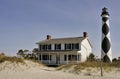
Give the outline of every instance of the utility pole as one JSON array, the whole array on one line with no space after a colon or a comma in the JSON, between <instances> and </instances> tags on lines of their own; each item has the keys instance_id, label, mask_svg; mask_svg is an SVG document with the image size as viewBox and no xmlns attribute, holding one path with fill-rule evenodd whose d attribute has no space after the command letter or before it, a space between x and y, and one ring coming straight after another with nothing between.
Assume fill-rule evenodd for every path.
<instances>
[{"instance_id":1,"label":"utility pole","mask_svg":"<svg viewBox=\"0 0 120 79\"><path fill-rule=\"evenodd\" d=\"M100 62L100 63L101 75L102 76L103 76L103 72L102 65L102 58Z\"/></svg>"}]
</instances>

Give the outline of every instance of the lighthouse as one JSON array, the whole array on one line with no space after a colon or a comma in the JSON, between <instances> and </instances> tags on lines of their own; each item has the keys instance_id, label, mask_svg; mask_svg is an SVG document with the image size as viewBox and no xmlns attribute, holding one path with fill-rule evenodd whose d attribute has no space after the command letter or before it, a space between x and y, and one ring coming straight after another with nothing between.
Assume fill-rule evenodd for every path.
<instances>
[{"instance_id":1,"label":"lighthouse","mask_svg":"<svg viewBox=\"0 0 120 79\"><path fill-rule=\"evenodd\" d=\"M102 10L102 15L101 13L102 21L102 36L101 49L101 58L103 62L110 63L112 62L112 56L111 45L110 32L109 18L110 15L109 14L107 10L108 10L108 9L104 7Z\"/></svg>"}]
</instances>

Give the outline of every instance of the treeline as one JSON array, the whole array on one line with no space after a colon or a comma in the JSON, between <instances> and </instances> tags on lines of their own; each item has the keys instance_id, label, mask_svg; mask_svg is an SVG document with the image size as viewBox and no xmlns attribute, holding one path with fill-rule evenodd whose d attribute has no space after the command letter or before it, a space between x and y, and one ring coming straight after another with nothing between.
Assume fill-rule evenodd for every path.
<instances>
[{"instance_id":1,"label":"treeline","mask_svg":"<svg viewBox=\"0 0 120 79\"><path fill-rule=\"evenodd\" d=\"M17 57L28 59L31 59L38 60L38 55L39 51L38 48L35 48L31 51L25 49L25 50L22 49L18 50L17 55Z\"/></svg>"}]
</instances>

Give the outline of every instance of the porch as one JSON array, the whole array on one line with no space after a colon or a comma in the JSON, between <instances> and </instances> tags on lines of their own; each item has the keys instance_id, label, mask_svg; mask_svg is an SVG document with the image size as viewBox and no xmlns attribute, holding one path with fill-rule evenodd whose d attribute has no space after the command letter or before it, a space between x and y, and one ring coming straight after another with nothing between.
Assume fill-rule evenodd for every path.
<instances>
[{"instance_id":1,"label":"porch","mask_svg":"<svg viewBox=\"0 0 120 79\"><path fill-rule=\"evenodd\" d=\"M39 61L43 63L43 64L50 65L61 65L70 63L74 63L74 64L82 62L81 61L81 53L80 53L77 51L62 51L64 52L59 51L61 52L57 51L55 52L43 52L39 53L38 60Z\"/></svg>"}]
</instances>

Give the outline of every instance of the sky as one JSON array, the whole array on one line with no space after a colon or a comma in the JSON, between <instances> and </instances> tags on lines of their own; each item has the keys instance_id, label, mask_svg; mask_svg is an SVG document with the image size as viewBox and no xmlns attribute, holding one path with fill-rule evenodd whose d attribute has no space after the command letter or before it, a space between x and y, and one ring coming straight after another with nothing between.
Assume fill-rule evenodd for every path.
<instances>
[{"instance_id":1,"label":"sky","mask_svg":"<svg viewBox=\"0 0 120 79\"><path fill-rule=\"evenodd\" d=\"M0 52L3 52L8 55L16 55L19 49L27 49L31 51L32 50L37 47L36 42L46 39L46 35L48 35L48 34L52 36L52 38L74 37L82 36L84 32L88 32L89 37L93 46L93 52L95 55L100 57L101 53L101 39L102 31L101 33L102 24L101 15L102 9L103 7L107 7L110 15L110 30L111 34L112 50L113 58L116 57L120 57L120 52L119 54L120 48L120 41L119 43L120 37L120 11L119 6L120 8L120 0L0 0Z\"/></svg>"}]
</instances>

